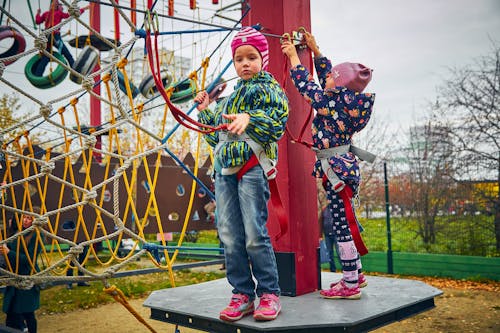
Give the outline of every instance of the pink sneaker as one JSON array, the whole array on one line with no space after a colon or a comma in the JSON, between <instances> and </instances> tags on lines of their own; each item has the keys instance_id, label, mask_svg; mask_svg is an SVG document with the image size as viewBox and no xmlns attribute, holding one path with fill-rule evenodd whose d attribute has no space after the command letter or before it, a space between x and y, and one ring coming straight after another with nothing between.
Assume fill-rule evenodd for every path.
<instances>
[{"instance_id":1,"label":"pink sneaker","mask_svg":"<svg viewBox=\"0 0 500 333\"><path fill-rule=\"evenodd\" d=\"M367 282L365 277L363 273L360 273L358 276L358 284L359 288L363 288L367 286ZM330 288L332 288L340 282L342 280L338 280L340 281L333 282L330 284Z\"/></svg>"},{"instance_id":2,"label":"pink sneaker","mask_svg":"<svg viewBox=\"0 0 500 333\"><path fill-rule=\"evenodd\" d=\"M247 315L252 314L254 310L254 305L253 301L249 301L249 296L242 294L233 294L233 295L229 304L225 309L220 312L219 319L227 321L236 321Z\"/></svg>"},{"instance_id":3,"label":"pink sneaker","mask_svg":"<svg viewBox=\"0 0 500 333\"><path fill-rule=\"evenodd\" d=\"M263 294L260 298L260 302L257 308L254 312L253 316L255 320L262 321L267 321L274 320L279 314L281 310L281 306L279 296L272 294Z\"/></svg>"},{"instance_id":4,"label":"pink sneaker","mask_svg":"<svg viewBox=\"0 0 500 333\"><path fill-rule=\"evenodd\" d=\"M343 280L341 281L331 288L327 290L320 290L320 294L323 298L334 299L361 299L361 292L359 287L352 288L348 288Z\"/></svg>"}]
</instances>

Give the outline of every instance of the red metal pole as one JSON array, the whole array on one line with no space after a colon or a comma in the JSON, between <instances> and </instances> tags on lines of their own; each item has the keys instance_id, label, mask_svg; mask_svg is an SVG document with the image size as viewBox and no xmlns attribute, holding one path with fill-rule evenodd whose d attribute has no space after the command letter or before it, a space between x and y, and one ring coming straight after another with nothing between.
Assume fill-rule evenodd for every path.
<instances>
[{"instance_id":1,"label":"red metal pole","mask_svg":"<svg viewBox=\"0 0 500 333\"><path fill-rule=\"evenodd\" d=\"M131 1L130 5L132 10L131 11L131 20L134 25L137 25L136 16L136 10L135 12L136 6L136 0L131 0Z\"/></svg>"},{"instance_id":2,"label":"red metal pole","mask_svg":"<svg viewBox=\"0 0 500 333\"><path fill-rule=\"evenodd\" d=\"M172 0L168 0L168 15L170 16L174 16L174 1Z\"/></svg>"},{"instance_id":3,"label":"red metal pole","mask_svg":"<svg viewBox=\"0 0 500 333\"><path fill-rule=\"evenodd\" d=\"M117 9L115 7L114 12L114 17L115 35L115 42L118 46L118 42L120 41L120 30L119 17L119 13ZM119 1L120 0L116 0L117 5Z\"/></svg>"},{"instance_id":4,"label":"red metal pole","mask_svg":"<svg viewBox=\"0 0 500 333\"><path fill-rule=\"evenodd\" d=\"M276 252L293 252L295 256L295 286L297 295L311 292L318 289L319 271L317 257L317 250L319 243L319 230L317 216L317 192L315 180L311 174L315 156L313 152L300 144L293 144L286 135L279 142L278 184L282 200L289 217L289 225L288 232L273 244ZM243 6L244 12L246 3L251 7L250 11L243 21L243 25L247 26L259 23L263 26L262 32L280 36L286 32L296 31L300 26L309 31L311 27L310 6L310 0L246 0ZM297 91L290 79L288 70L284 71L284 67L287 60L281 51L279 37L268 36L270 51L270 61L269 70L279 83L283 83L286 77L286 93L289 99L290 112L288 122L288 126L293 133L298 133L306 120L310 106ZM271 236L279 233L279 223L274 212L270 210L268 225ZM307 49L298 51L302 63L309 67L311 60L311 53ZM311 136L310 127L306 132L305 137Z\"/></svg>"},{"instance_id":5,"label":"red metal pole","mask_svg":"<svg viewBox=\"0 0 500 333\"><path fill-rule=\"evenodd\" d=\"M93 96L90 96L90 127L96 127L101 125L101 104L99 99ZM90 3L90 26L98 32L100 32L100 7L98 3ZM100 85L94 85L93 91L96 95L100 96ZM102 143L99 135L95 146L97 149L101 149ZM101 162L101 155L98 153L94 153L93 155L97 162ZM100 81L100 75L97 75L94 80L96 83ZM98 66L95 70L99 70Z\"/></svg>"}]
</instances>

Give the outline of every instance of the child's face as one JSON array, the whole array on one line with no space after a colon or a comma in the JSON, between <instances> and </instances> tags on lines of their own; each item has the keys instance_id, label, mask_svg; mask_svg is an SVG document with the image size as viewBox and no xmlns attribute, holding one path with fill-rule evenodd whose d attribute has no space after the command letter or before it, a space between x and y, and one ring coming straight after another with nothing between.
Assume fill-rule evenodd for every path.
<instances>
[{"instance_id":1,"label":"child's face","mask_svg":"<svg viewBox=\"0 0 500 333\"><path fill-rule=\"evenodd\" d=\"M31 226L34 219L33 216L27 215L23 215L22 223L23 227L23 228L27 228Z\"/></svg>"},{"instance_id":2,"label":"child's face","mask_svg":"<svg viewBox=\"0 0 500 333\"><path fill-rule=\"evenodd\" d=\"M238 76L244 80L248 80L253 77L256 73L260 72L262 68L262 58L260 54L257 49L250 45L244 45L237 48L235 52L233 60L236 71Z\"/></svg>"},{"instance_id":3,"label":"child's face","mask_svg":"<svg viewBox=\"0 0 500 333\"><path fill-rule=\"evenodd\" d=\"M333 74L331 72L326 75L325 84L325 89L330 88L332 89L335 88L335 82L333 76Z\"/></svg>"}]
</instances>

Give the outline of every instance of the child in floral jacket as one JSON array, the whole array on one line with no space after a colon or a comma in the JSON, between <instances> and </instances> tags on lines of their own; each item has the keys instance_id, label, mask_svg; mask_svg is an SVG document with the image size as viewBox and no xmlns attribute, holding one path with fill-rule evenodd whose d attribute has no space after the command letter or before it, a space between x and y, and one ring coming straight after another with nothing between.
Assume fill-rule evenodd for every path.
<instances>
[{"instance_id":1,"label":"child in floral jacket","mask_svg":"<svg viewBox=\"0 0 500 333\"><path fill-rule=\"evenodd\" d=\"M361 270L361 263L358 245L355 240L360 238L355 215L351 202L353 196L358 190L360 178L358 159L352 151L351 142L353 135L364 128L371 116L375 95L368 93L361 93L371 79L371 70L359 64L345 63L332 67L331 62L321 54L313 36L307 31L304 36L307 45L314 53L314 61L320 85L315 82L310 72L300 63L295 46L289 40L282 43L282 52L289 58L291 65L291 77L298 90L317 112L312 123L312 145L317 157L313 173L315 177L323 179L323 185L327 193L329 205L334 221L333 227L338 241L343 274L342 280L331 284L330 289L319 292L325 298L359 299L361 295L360 287L367 285Z\"/></svg>"}]
</instances>

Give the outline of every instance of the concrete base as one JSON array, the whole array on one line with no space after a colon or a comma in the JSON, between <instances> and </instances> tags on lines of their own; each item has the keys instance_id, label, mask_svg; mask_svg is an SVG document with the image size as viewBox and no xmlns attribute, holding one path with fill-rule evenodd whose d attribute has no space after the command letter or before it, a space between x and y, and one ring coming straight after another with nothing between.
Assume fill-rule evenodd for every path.
<instances>
[{"instance_id":1,"label":"concrete base","mask_svg":"<svg viewBox=\"0 0 500 333\"><path fill-rule=\"evenodd\" d=\"M151 318L158 320L204 331L221 333L292 332L310 333L321 332L366 332L430 309L434 307L434 298L443 292L420 281L384 277L366 276L368 286L362 289L362 298L358 300L331 300L320 298L319 291L294 297L281 296L282 311L276 320L267 322L256 322L250 315L234 323L224 322L219 319L219 312L228 305L231 294L231 288L226 279L221 279L193 285L155 291L146 299L144 306L151 308ZM341 278L340 273L321 272L322 289L327 289L330 283Z\"/></svg>"}]
</instances>

